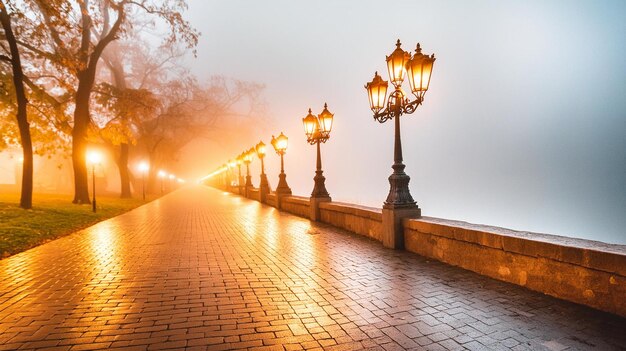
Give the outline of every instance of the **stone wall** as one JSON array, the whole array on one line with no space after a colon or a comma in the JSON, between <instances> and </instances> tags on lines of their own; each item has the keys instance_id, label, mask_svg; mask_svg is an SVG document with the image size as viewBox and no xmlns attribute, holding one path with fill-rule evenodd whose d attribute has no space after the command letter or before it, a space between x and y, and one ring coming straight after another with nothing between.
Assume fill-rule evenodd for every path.
<instances>
[{"instance_id":1,"label":"stone wall","mask_svg":"<svg viewBox=\"0 0 626 351\"><path fill-rule=\"evenodd\" d=\"M309 218L310 214L309 209L309 198L294 196L283 197L281 206L284 211L297 215L302 217Z\"/></svg>"},{"instance_id":2,"label":"stone wall","mask_svg":"<svg viewBox=\"0 0 626 351\"><path fill-rule=\"evenodd\" d=\"M249 190L249 198L253 200L260 201L260 191L258 188L254 188Z\"/></svg>"},{"instance_id":3,"label":"stone wall","mask_svg":"<svg viewBox=\"0 0 626 351\"><path fill-rule=\"evenodd\" d=\"M266 195L266 204L271 206L273 207L277 207L277 198L276 194L272 193Z\"/></svg>"},{"instance_id":4,"label":"stone wall","mask_svg":"<svg viewBox=\"0 0 626 351\"><path fill-rule=\"evenodd\" d=\"M343 203L331 202L320 204L320 208L321 222L325 223L362 235L381 241L382 229L382 214L380 209Z\"/></svg>"},{"instance_id":5,"label":"stone wall","mask_svg":"<svg viewBox=\"0 0 626 351\"><path fill-rule=\"evenodd\" d=\"M419 219L409 219L404 221L405 244L406 250L500 280L515 284L562 299L582 304L626 317L626 247L585 240L535 233L521 232L495 227L476 225L462 222L423 217Z\"/></svg>"}]
</instances>

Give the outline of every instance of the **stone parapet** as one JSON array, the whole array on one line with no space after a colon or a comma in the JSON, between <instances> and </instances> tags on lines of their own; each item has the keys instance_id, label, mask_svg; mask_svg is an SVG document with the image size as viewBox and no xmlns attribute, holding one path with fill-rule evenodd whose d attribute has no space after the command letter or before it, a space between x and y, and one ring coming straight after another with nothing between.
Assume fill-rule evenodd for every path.
<instances>
[{"instance_id":1,"label":"stone parapet","mask_svg":"<svg viewBox=\"0 0 626 351\"><path fill-rule=\"evenodd\" d=\"M274 193L270 193L266 195L266 204L267 204L273 207L278 207L278 202L277 195Z\"/></svg>"},{"instance_id":2,"label":"stone parapet","mask_svg":"<svg viewBox=\"0 0 626 351\"><path fill-rule=\"evenodd\" d=\"M402 224L405 249L414 253L469 270L492 278L522 286L555 297L626 317L626 245L617 245L588 240L545 234L517 231L496 227L422 216L420 219L403 219ZM336 202L319 202L320 216L318 221L383 242L383 215L381 209ZM282 198L281 210L306 218L310 218L310 197L286 196ZM268 204L277 207L276 194L269 194ZM251 191L251 198L259 201L258 188Z\"/></svg>"},{"instance_id":3,"label":"stone parapet","mask_svg":"<svg viewBox=\"0 0 626 351\"><path fill-rule=\"evenodd\" d=\"M405 248L409 251L500 280L523 286L529 289L626 317L626 246L609 244L587 240L570 238L553 235L515 231L496 227L470 224L463 222L424 217L420 219L404 219Z\"/></svg>"},{"instance_id":4,"label":"stone parapet","mask_svg":"<svg viewBox=\"0 0 626 351\"><path fill-rule=\"evenodd\" d=\"M291 196L287 196L281 199L281 209L287 212L297 215L301 217L309 218L310 214L309 206L310 208L309 198L305 197Z\"/></svg>"},{"instance_id":5,"label":"stone parapet","mask_svg":"<svg viewBox=\"0 0 626 351\"><path fill-rule=\"evenodd\" d=\"M261 198L260 189L256 188L249 188L248 197L253 200L255 200L261 202Z\"/></svg>"},{"instance_id":6,"label":"stone parapet","mask_svg":"<svg viewBox=\"0 0 626 351\"><path fill-rule=\"evenodd\" d=\"M382 226L382 214L380 209L344 203L332 202L320 203L321 222L325 223L362 235L369 237L381 242Z\"/></svg>"}]
</instances>

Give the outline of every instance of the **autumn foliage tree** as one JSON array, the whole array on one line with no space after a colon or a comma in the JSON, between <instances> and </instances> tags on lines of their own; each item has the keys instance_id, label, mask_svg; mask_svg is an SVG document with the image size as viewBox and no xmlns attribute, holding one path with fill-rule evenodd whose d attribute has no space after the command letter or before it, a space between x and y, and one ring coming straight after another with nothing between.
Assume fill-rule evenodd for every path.
<instances>
[{"instance_id":1,"label":"autumn foliage tree","mask_svg":"<svg viewBox=\"0 0 626 351\"><path fill-rule=\"evenodd\" d=\"M24 76L19 47L12 26L12 18L4 2L0 0L0 20L4 33L4 38L9 48L9 55L0 55L0 59L9 62L11 66L14 91L17 104L16 117L20 136L20 140L23 150L23 160L22 183L20 206L25 209L30 209L32 205L33 175L33 155L31 135L27 115L27 100L24 85Z\"/></svg>"},{"instance_id":2,"label":"autumn foliage tree","mask_svg":"<svg viewBox=\"0 0 626 351\"><path fill-rule=\"evenodd\" d=\"M27 2L34 9L41 20L41 41L38 47L29 46L29 48L52 61L71 75L75 82L74 105L72 136L72 161L74 173L74 203L90 203L85 155L87 144L87 137L91 122L90 109L91 96L95 85L98 65L104 51L109 44L126 34L132 22L128 17L143 14L158 17L168 25L170 31L166 41L183 41L189 47L195 47L198 35L183 18L181 12L187 7L183 0L118 0L101 0L97 1L81 0L32 0Z\"/></svg>"}]
</instances>

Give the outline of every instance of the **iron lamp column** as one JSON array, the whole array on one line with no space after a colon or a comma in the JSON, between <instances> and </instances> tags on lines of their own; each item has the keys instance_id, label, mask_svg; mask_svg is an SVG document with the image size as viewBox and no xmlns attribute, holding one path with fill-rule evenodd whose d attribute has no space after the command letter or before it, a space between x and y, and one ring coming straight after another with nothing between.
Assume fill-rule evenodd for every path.
<instances>
[{"instance_id":1,"label":"iron lamp column","mask_svg":"<svg viewBox=\"0 0 626 351\"><path fill-rule=\"evenodd\" d=\"M265 204L267 194L270 193L269 183L266 175L264 169L264 159L266 152L266 146L261 140L255 147L256 153L261 162L260 187L259 185L260 201Z\"/></svg>"},{"instance_id":2,"label":"iron lamp column","mask_svg":"<svg viewBox=\"0 0 626 351\"><path fill-rule=\"evenodd\" d=\"M241 154L237 157L236 161L238 169L238 180L237 178L238 191L239 195L243 195L242 186L243 188L243 182L244 184L243 178L241 174L241 165L243 162L243 154Z\"/></svg>"},{"instance_id":3,"label":"iron lamp column","mask_svg":"<svg viewBox=\"0 0 626 351\"><path fill-rule=\"evenodd\" d=\"M250 176L249 164L251 163L252 159L252 148L244 153L244 162L246 166L246 171L245 192L245 197L249 197L250 193L250 189L253 188L252 179L251 174Z\"/></svg>"},{"instance_id":4,"label":"iron lamp column","mask_svg":"<svg viewBox=\"0 0 626 351\"><path fill-rule=\"evenodd\" d=\"M390 80L394 87L394 91L387 97L388 82L383 80L376 72L372 81L367 83L365 87L368 93L369 103L375 120L382 124L390 119L394 119L394 157L393 172L389 178L390 188L389 193L383 205L383 225L385 233L383 237L383 244L388 247L399 248L404 247L404 241L401 220L404 218L421 216L421 210L412 197L408 186L410 178L404 171L400 127L400 117L405 114L411 114L415 112L418 106L422 104L429 84L435 57L422 54L419 42L413 55L401 49L401 44L399 39L396 44L396 49L386 59ZM401 88L405 75L408 76L410 88L415 97L412 101L407 98Z\"/></svg>"},{"instance_id":5,"label":"iron lamp column","mask_svg":"<svg viewBox=\"0 0 626 351\"><path fill-rule=\"evenodd\" d=\"M275 150L278 155L280 155L281 163L281 168L279 176L279 180L278 184L276 188L276 193L280 195L291 195L292 192L286 181L286 175L284 172L284 155L286 151L288 144L288 138L282 133L277 137L272 136L272 140L271 143Z\"/></svg>"},{"instance_id":6,"label":"iron lamp column","mask_svg":"<svg viewBox=\"0 0 626 351\"><path fill-rule=\"evenodd\" d=\"M324 109L318 116L313 115L310 108L308 115L302 119L307 138L307 142L311 145L316 145L317 152L316 169L314 180L314 188L311 194L310 201L310 219L317 222L320 218L319 204L322 202L330 202L331 198L325 187L325 177L323 176L320 145L321 143L325 143L329 138L333 123L334 115L328 111L326 103Z\"/></svg>"},{"instance_id":7,"label":"iron lamp column","mask_svg":"<svg viewBox=\"0 0 626 351\"><path fill-rule=\"evenodd\" d=\"M97 151L90 151L87 155L87 159L90 164L91 164L92 168L92 192L93 196L92 205L92 210L95 214L96 210L96 188L95 173L95 169L96 165L101 163L102 157L102 155Z\"/></svg>"}]
</instances>

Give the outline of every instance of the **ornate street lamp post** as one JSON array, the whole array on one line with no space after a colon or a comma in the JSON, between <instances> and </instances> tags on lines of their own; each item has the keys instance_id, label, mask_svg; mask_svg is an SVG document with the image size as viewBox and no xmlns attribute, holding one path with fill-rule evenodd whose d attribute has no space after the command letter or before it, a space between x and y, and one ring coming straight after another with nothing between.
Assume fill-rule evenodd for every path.
<instances>
[{"instance_id":1,"label":"ornate street lamp post","mask_svg":"<svg viewBox=\"0 0 626 351\"><path fill-rule=\"evenodd\" d=\"M102 156L99 152L95 151L92 151L88 153L87 158L88 162L91 164L92 168L92 191L93 195L92 206L92 210L95 214L96 210L96 194L95 171L95 167L96 165L101 163Z\"/></svg>"},{"instance_id":2,"label":"ornate street lamp post","mask_svg":"<svg viewBox=\"0 0 626 351\"><path fill-rule=\"evenodd\" d=\"M366 84L370 106L376 121L383 123L390 119L394 119L395 125L395 133L393 173L389 178L390 190L383 207L383 222L388 222L389 226L382 226L390 229L389 235L383 238L383 244L389 247L400 248L404 245L401 219L408 217L421 217L421 210L411 196L408 185L411 178L404 172L405 166L403 162L400 129L400 117L404 114L412 114L423 101L425 93L428 89L435 59L434 54L430 56L422 54L420 44L418 44L413 56L400 48L401 44L399 39L396 44L396 48L391 55L386 57L389 76L394 88L388 99L386 97L388 82L383 80L376 72L372 81ZM400 88L407 74L411 91L415 95L415 100L410 100Z\"/></svg>"},{"instance_id":3,"label":"ornate street lamp post","mask_svg":"<svg viewBox=\"0 0 626 351\"><path fill-rule=\"evenodd\" d=\"M229 175L229 179L228 190L232 192L233 183L231 179L231 177L234 177L234 169L236 166L237 165L236 160L232 160L232 159L228 161Z\"/></svg>"},{"instance_id":4,"label":"ornate street lamp post","mask_svg":"<svg viewBox=\"0 0 626 351\"><path fill-rule=\"evenodd\" d=\"M286 175L284 172L284 155L286 152L288 145L288 138L281 132L279 136L277 137L272 136L271 143L275 150L278 155L280 155L281 163L281 168L279 176L279 181L275 192L279 195L291 195L292 192L286 181Z\"/></svg>"},{"instance_id":5,"label":"ornate street lamp post","mask_svg":"<svg viewBox=\"0 0 626 351\"><path fill-rule=\"evenodd\" d=\"M223 190L227 190L228 188L228 164L223 164L220 170L222 182L222 186Z\"/></svg>"},{"instance_id":6,"label":"ornate street lamp post","mask_svg":"<svg viewBox=\"0 0 626 351\"><path fill-rule=\"evenodd\" d=\"M238 191L239 195L242 195L243 193L242 189L243 185L243 178L241 174L241 165L244 161L243 162L244 158L243 154L239 154L236 159L236 163L238 168L238 179L237 183L238 187Z\"/></svg>"},{"instance_id":7,"label":"ornate street lamp post","mask_svg":"<svg viewBox=\"0 0 626 351\"><path fill-rule=\"evenodd\" d=\"M316 221L320 218L319 207L319 203L332 201L325 187L325 178L323 175L320 148L320 143L325 143L329 138L333 123L334 115L328 111L326 102L323 111L317 116L313 115L311 109L306 117L303 118L303 123L308 144L317 146L317 151L316 174L314 178L314 188L311 194L310 202L311 214L311 219Z\"/></svg>"},{"instance_id":8,"label":"ornate street lamp post","mask_svg":"<svg viewBox=\"0 0 626 351\"><path fill-rule=\"evenodd\" d=\"M261 141L255 146L255 150L258 158L260 159L261 163L260 185L259 189L260 195L260 201L265 204L266 196L270 191L268 180L264 170L264 158L266 154L266 145Z\"/></svg>"},{"instance_id":9,"label":"ornate street lamp post","mask_svg":"<svg viewBox=\"0 0 626 351\"><path fill-rule=\"evenodd\" d=\"M244 152L243 157L243 162L245 163L246 167L246 173L245 192L245 196L248 197L250 192L250 190L253 186L249 169L249 164L251 163L252 159L252 155L253 149L251 149Z\"/></svg>"}]
</instances>

